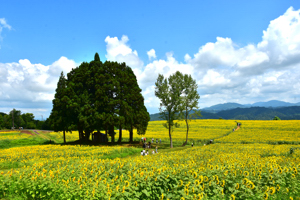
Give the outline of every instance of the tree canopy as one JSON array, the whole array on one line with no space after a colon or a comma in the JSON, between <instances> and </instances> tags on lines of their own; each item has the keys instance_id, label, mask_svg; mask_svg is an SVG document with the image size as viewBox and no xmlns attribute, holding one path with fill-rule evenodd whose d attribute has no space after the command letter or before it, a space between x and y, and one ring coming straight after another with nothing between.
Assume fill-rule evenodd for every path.
<instances>
[{"instance_id":1,"label":"tree canopy","mask_svg":"<svg viewBox=\"0 0 300 200\"><path fill-rule=\"evenodd\" d=\"M169 130L170 146L172 148L173 148L172 137L172 132L174 127L178 127L180 125L173 120L180 119L180 114L179 116L181 102L180 97L182 90L182 81L183 77L181 73L177 71L176 73L172 75L168 78L166 78L161 74L160 73L155 84L156 86L155 90L155 94L160 100L161 101L159 110L160 110L160 118L166 120L166 123L162 124Z\"/></svg>"},{"instance_id":2,"label":"tree canopy","mask_svg":"<svg viewBox=\"0 0 300 200\"><path fill-rule=\"evenodd\" d=\"M197 91L197 85L195 80L191 76L186 74L184 75L178 71L167 79L160 73L158 77L156 83L155 94L161 101L159 111L160 109L160 118L167 121L163 124L169 131L170 145L171 149L173 147L172 138L172 130L180 125L173 120L184 119L186 123L187 127L186 137L186 141L184 145L187 143L189 126L188 122L195 116L201 116L199 111L197 111L198 107L198 101L200 97Z\"/></svg>"},{"instance_id":3,"label":"tree canopy","mask_svg":"<svg viewBox=\"0 0 300 200\"><path fill-rule=\"evenodd\" d=\"M53 109L51 115L55 126L60 127L57 129L64 130L77 129L79 133L79 139L88 141L91 133L96 130L98 131L105 130L106 135L111 137L111 141L115 143L115 127L119 127L119 143L122 139L122 129L127 129L130 133L130 141L132 141L133 129L138 129L138 134L145 134L150 117L144 104L144 99L139 88L136 77L130 67L123 63L107 61L103 63L100 58L97 52L90 63L84 62L78 67L70 71L67 75L65 88L63 90L62 101L58 101L60 95L54 97L53 104ZM64 110L62 114L55 115L56 106L56 102L62 102ZM63 116L66 116L68 128L59 126L59 118L65 119ZM55 94L59 93L60 82Z\"/></svg>"}]
</instances>

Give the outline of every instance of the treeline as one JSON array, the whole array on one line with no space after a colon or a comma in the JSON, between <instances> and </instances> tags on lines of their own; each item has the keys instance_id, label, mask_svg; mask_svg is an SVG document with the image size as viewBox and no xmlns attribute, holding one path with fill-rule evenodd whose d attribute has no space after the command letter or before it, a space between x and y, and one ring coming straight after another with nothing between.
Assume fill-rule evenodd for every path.
<instances>
[{"instance_id":1,"label":"treeline","mask_svg":"<svg viewBox=\"0 0 300 200\"><path fill-rule=\"evenodd\" d=\"M129 135L130 141L133 141L133 129L137 129L137 134L145 134L150 117L145 106L143 97L135 75L131 68L124 63L120 63L107 61L103 63L100 58L97 52L92 62L84 62L79 66L69 72L66 77L62 72L58 82L52 111L50 115L50 122L53 127L54 131L62 131L64 135L64 143L65 141L65 131L78 130L79 134L79 140L84 141L88 141L91 134L95 131L105 130L106 141L110 135L112 143L115 141L115 126L119 129L119 143L122 139L122 130L125 129L129 131Z\"/></svg>"},{"instance_id":2,"label":"treeline","mask_svg":"<svg viewBox=\"0 0 300 200\"><path fill-rule=\"evenodd\" d=\"M38 129L49 130L51 129L50 124L48 119L45 121L35 120L34 118L36 117L32 114L34 113L23 113L19 110L13 109L8 114L1 112L0 113L0 129L10 129L14 126L17 130L19 127L23 127L23 129Z\"/></svg>"}]
</instances>

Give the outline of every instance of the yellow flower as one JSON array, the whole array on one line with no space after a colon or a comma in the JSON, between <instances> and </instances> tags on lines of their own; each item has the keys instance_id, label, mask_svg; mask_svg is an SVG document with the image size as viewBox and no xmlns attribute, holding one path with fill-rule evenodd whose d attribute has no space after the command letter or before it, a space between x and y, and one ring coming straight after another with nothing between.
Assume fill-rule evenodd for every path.
<instances>
[{"instance_id":1,"label":"yellow flower","mask_svg":"<svg viewBox=\"0 0 300 200\"><path fill-rule=\"evenodd\" d=\"M264 196L263 196L265 200L268 199L268 193L264 193Z\"/></svg>"},{"instance_id":2,"label":"yellow flower","mask_svg":"<svg viewBox=\"0 0 300 200\"><path fill-rule=\"evenodd\" d=\"M249 172L248 171L244 171L244 174L246 177L249 176Z\"/></svg>"},{"instance_id":3,"label":"yellow flower","mask_svg":"<svg viewBox=\"0 0 300 200\"><path fill-rule=\"evenodd\" d=\"M270 193L272 196L275 192L277 190L273 187L271 187L270 190L271 191Z\"/></svg>"},{"instance_id":4,"label":"yellow flower","mask_svg":"<svg viewBox=\"0 0 300 200\"><path fill-rule=\"evenodd\" d=\"M207 176L204 176L204 181L207 182L209 181L207 180L209 180Z\"/></svg>"},{"instance_id":5,"label":"yellow flower","mask_svg":"<svg viewBox=\"0 0 300 200\"><path fill-rule=\"evenodd\" d=\"M235 195L233 193L230 197L230 200L235 200Z\"/></svg>"},{"instance_id":6,"label":"yellow flower","mask_svg":"<svg viewBox=\"0 0 300 200\"><path fill-rule=\"evenodd\" d=\"M195 178L197 178L197 173L195 171L193 174L194 179Z\"/></svg>"},{"instance_id":7,"label":"yellow flower","mask_svg":"<svg viewBox=\"0 0 300 200\"><path fill-rule=\"evenodd\" d=\"M245 177L242 182L245 186L246 185L248 181L247 177L246 179Z\"/></svg>"},{"instance_id":8,"label":"yellow flower","mask_svg":"<svg viewBox=\"0 0 300 200\"><path fill-rule=\"evenodd\" d=\"M269 180L272 180L272 176L270 174L269 176Z\"/></svg>"},{"instance_id":9,"label":"yellow flower","mask_svg":"<svg viewBox=\"0 0 300 200\"><path fill-rule=\"evenodd\" d=\"M130 183L127 181L125 181L125 186L128 187L129 187Z\"/></svg>"},{"instance_id":10,"label":"yellow flower","mask_svg":"<svg viewBox=\"0 0 300 200\"><path fill-rule=\"evenodd\" d=\"M239 188L239 183L236 183L235 189L238 190Z\"/></svg>"},{"instance_id":11,"label":"yellow flower","mask_svg":"<svg viewBox=\"0 0 300 200\"><path fill-rule=\"evenodd\" d=\"M181 179L180 181L180 185L178 186L182 186L183 185L183 181Z\"/></svg>"},{"instance_id":12,"label":"yellow flower","mask_svg":"<svg viewBox=\"0 0 300 200\"><path fill-rule=\"evenodd\" d=\"M281 190L280 189L280 187L278 183L276 186L277 191Z\"/></svg>"}]
</instances>

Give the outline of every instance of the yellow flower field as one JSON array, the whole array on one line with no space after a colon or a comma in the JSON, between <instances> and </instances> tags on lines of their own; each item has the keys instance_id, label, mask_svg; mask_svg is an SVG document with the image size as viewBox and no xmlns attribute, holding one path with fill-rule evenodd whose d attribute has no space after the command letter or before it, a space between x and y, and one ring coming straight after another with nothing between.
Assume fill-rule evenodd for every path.
<instances>
[{"instance_id":1,"label":"yellow flower field","mask_svg":"<svg viewBox=\"0 0 300 200\"><path fill-rule=\"evenodd\" d=\"M240 129L237 131L232 133L225 137L220 138L215 141L220 142L261 142L265 143L272 142L300 142L300 120L282 120L278 121L274 120L270 121L252 120L239 120L242 124Z\"/></svg>"},{"instance_id":2,"label":"yellow flower field","mask_svg":"<svg viewBox=\"0 0 300 200\"><path fill-rule=\"evenodd\" d=\"M129 157L121 159L117 158L112 160L100 158L103 153L125 150L125 147L112 147L60 146L54 145L38 146L34 148L13 148L9 151L1 149L2 156L5 161L18 160L25 164L22 168L0 171L0 180L2 184L0 188L0 197L5 197L6 194L19 194L25 198L64 199L179 199L246 199L250 198L259 199L287 199L291 197L299 199L300 190L299 183L300 177L299 173L300 167L300 150L298 149L291 155L290 148L298 148L298 145L238 144L218 144L190 148L180 151L160 153L154 155Z\"/></svg>"},{"instance_id":3,"label":"yellow flower field","mask_svg":"<svg viewBox=\"0 0 300 200\"><path fill-rule=\"evenodd\" d=\"M20 133L20 131L1 131L0 134L0 140L13 140L27 138L31 137L31 135L30 134Z\"/></svg>"},{"instance_id":4,"label":"yellow flower field","mask_svg":"<svg viewBox=\"0 0 300 200\"><path fill-rule=\"evenodd\" d=\"M20 147L0 149L0 199L11 199L17 197L23 199L168 199L290 199L300 199L300 149L299 140L300 124L298 120L282 121L237 121L243 124L239 130L232 132L236 125L236 120L192 120L189 136L191 141L202 141L212 139L217 143L205 146L199 142L193 147L187 146L183 150L171 151L161 151L157 154L145 156L139 155L141 148L116 146L42 145ZM145 137L162 139L165 144L169 142L167 129L162 126L161 122L149 122L149 126ZM174 140L181 143L185 140L185 123L181 122L181 128L174 129L173 136ZM62 141L62 133L51 133L39 134L34 137L56 138L56 141ZM78 140L78 133L74 132L71 134L67 133L67 141ZM134 133L135 140L140 140L141 136ZM128 132L123 131L123 137L128 139ZM120 157L129 154L136 153L136 156ZM119 158L109 159L113 154ZM5 137L12 133L4 133Z\"/></svg>"}]
</instances>

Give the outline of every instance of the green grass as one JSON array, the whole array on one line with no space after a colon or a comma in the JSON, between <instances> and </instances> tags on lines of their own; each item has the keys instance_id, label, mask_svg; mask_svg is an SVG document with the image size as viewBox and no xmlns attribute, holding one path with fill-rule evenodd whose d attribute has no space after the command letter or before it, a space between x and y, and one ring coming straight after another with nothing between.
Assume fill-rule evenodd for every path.
<instances>
[{"instance_id":1,"label":"green grass","mask_svg":"<svg viewBox=\"0 0 300 200\"><path fill-rule=\"evenodd\" d=\"M36 145L40 145L49 143L49 140L47 140L37 136L32 136L32 137L20 139L14 140L10 140L6 139L4 140L0 140L0 149L10 148L14 147L29 146Z\"/></svg>"}]
</instances>

